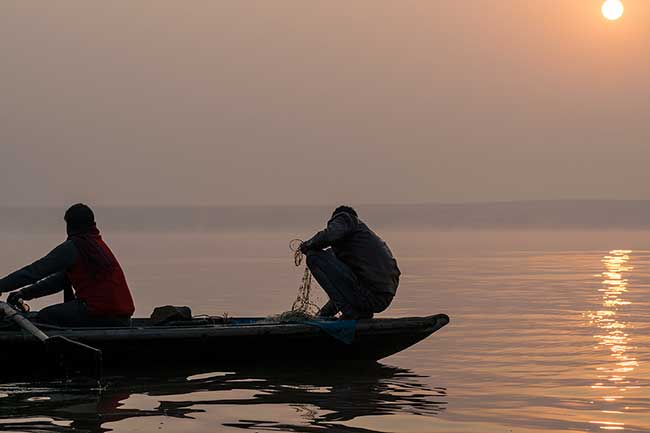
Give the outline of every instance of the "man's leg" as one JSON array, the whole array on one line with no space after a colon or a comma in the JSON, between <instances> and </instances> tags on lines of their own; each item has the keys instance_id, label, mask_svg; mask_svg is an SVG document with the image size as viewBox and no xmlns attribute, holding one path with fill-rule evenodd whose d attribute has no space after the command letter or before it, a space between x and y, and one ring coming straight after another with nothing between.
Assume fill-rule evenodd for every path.
<instances>
[{"instance_id":1,"label":"man's leg","mask_svg":"<svg viewBox=\"0 0 650 433\"><path fill-rule=\"evenodd\" d=\"M357 278L347 265L342 262L330 251L310 251L307 255L307 265L315 279L328 295L336 310L341 311L345 317L356 318L372 317L372 312L367 300L367 292L361 288ZM328 304L325 308L331 308Z\"/></svg>"},{"instance_id":2,"label":"man's leg","mask_svg":"<svg viewBox=\"0 0 650 433\"><path fill-rule=\"evenodd\" d=\"M379 313L387 309L391 303L394 297L392 294L386 293L371 293L370 302L371 308L374 313Z\"/></svg>"},{"instance_id":3,"label":"man's leg","mask_svg":"<svg viewBox=\"0 0 650 433\"><path fill-rule=\"evenodd\" d=\"M85 303L79 299L54 305L45 308L39 311L36 318L37 322L64 327L129 327L131 322L130 317L107 317L91 315Z\"/></svg>"},{"instance_id":4,"label":"man's leg","mask_svg":"<svg viewBox=\"0 0 650 433\"><path fill-rule=\"evenodd\" d=\"M84 326L88 321L88 311L84 302L80 300L72 300L74 301L65 302L61 304L56 304L45 308L39 311L36 318L37 322L64 327L71 327Z\"/></svg>"}]
</instances>

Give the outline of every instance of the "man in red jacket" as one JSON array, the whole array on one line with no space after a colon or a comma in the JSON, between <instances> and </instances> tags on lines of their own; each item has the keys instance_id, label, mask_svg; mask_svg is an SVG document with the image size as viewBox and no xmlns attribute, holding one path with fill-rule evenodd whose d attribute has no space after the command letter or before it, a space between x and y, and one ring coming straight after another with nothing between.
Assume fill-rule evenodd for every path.
<instances>
[{"instance_id":1,"label":"man in red jacket","mask_svg":"<svg viewBox=\"0 0 650 433\"><path fill-rule=\"evenodd\" d=\"M39 311L36 321L65 327L84 326L128 326L135 309L133 301L126 279L119 263L108 246L103 240L96 225L93 211L87 205L79 203L69 208L65 214L68 238L43 258L11 274L0 280L0 292L11 292L7 299L8 303L16 305L20 299L28 300L45 296L64 291L64 303L50 306Z\"/></svg>"}]
</instances>

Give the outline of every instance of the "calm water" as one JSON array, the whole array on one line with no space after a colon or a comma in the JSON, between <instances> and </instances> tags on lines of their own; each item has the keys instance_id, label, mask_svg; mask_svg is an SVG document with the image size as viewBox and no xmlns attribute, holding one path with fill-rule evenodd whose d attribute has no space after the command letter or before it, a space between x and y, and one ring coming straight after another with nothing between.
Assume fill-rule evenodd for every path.
<instances>
[{"instance_id":1,"label":"calm water","mask_svg":"<svg viewBox=\"0 0 650 433\"><path fill-rule=\"evenodd\" d=\"M443 311L452 317L451 324L413 348L382 361L373 368L322 371L307 365L281 368L260 364L217 371L157 371L155 367L136 378L110 377L103 391L74 384L0 384L0 431L43 432L154 432L278 431L297 432L596 432L612 430L650 432L650 233L630 232L382 232L399 259L404 275L396 302L383 316L426 315ZM106 237L122 259L135 294L139 315L148 315L155 305L173 304L191 306L195 314L268 315L286 310L294 298L300 276L287 251L288 240L304 233L240 233L110 234ZM52 246L59 237L52 235L25 236L1 234L0 272L7 272Z\"/></svg>"}]
</instances>

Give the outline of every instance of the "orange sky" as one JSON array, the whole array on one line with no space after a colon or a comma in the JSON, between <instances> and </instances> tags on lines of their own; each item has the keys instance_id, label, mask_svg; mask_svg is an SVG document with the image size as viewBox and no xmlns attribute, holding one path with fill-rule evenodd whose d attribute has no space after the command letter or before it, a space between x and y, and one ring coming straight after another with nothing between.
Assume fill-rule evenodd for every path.
<instances>
[{"instance_id":1,"label":"orange sky","mask_svg":"<svg viewBox=\"0 0 650 433\"><path fill-rule=\"evenodd\" d=\"M273 204L381 203L576 198L650 198L650 0L625 0L626 14L619 22L607 22L600 13L601 0L506 0L307 2L302 0L246 1L135 1L92 3L84 1L38 2L4 0L0 5L0 194L5 204L58 204L82 200L100 204Z\"/></svg>"}]
</instances>

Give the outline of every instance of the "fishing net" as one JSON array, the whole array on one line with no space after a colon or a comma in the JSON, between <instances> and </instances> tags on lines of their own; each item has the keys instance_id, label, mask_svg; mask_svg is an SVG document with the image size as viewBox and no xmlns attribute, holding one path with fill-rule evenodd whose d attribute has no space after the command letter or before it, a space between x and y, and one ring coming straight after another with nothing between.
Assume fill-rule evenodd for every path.
<instances>
[{"instance_id":1,"label":"fishing net","mask_svg":"<svg viewBox=\"0 0 650 433\"><path fill-rule=\"evenodd\" d=\"M289 311L270 317L269 319L280 322L285 322L307 320L314 318L318 311L318 307L310 300L311 292L311 286L312 276L307 266L305 264L300 287L299 285L298 294ZM294 264L298 267L302 266L304 256L300 250L300 245L303 241L299 239L293 239L289 244L290 249L294 255Z\"/></svg>"}]
</instances>

